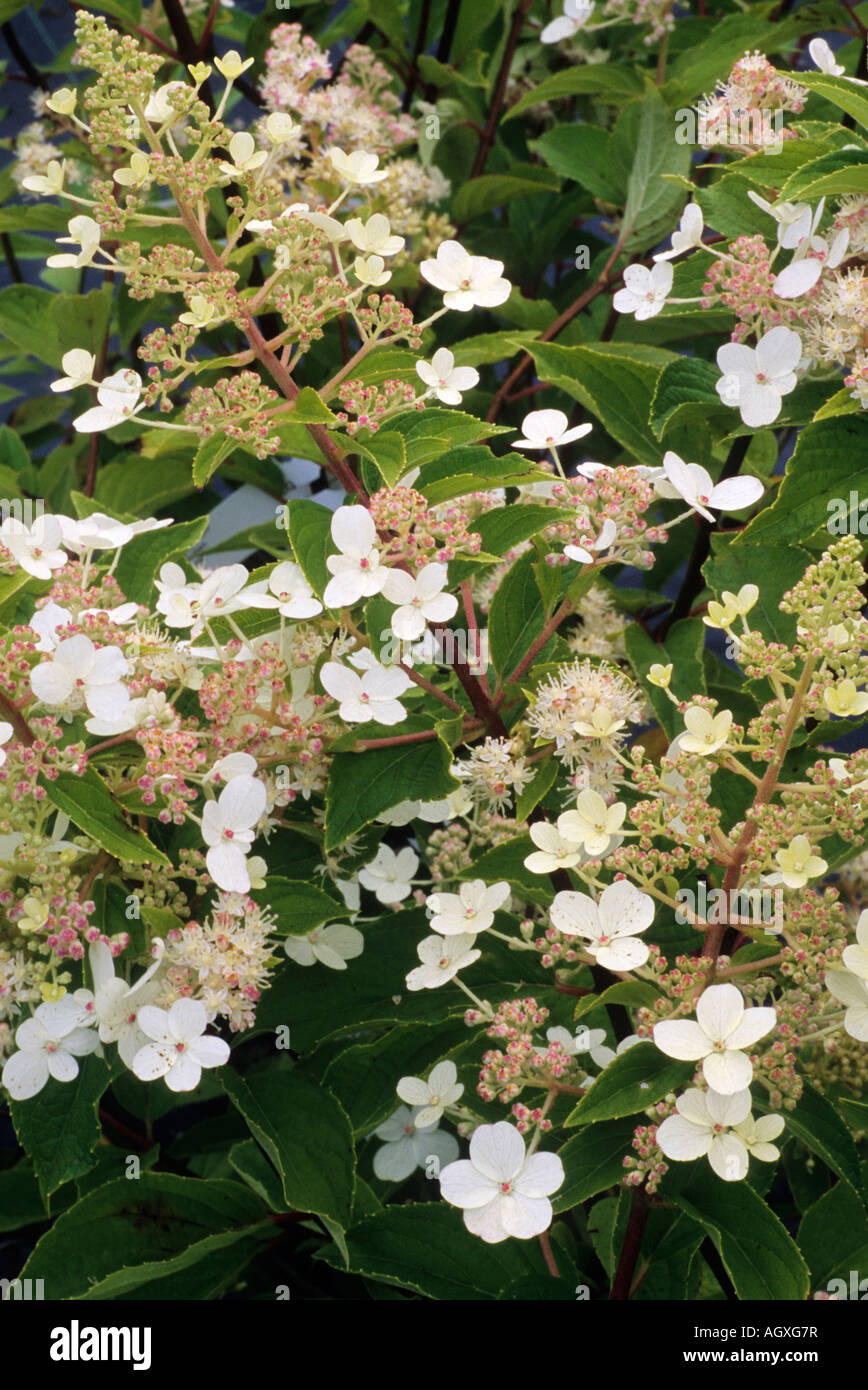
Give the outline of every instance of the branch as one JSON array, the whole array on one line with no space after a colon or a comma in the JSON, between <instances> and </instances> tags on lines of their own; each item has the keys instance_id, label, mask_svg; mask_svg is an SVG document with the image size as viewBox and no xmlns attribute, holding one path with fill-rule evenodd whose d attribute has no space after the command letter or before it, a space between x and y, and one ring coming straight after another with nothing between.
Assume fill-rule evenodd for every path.
<instances>
[{"instance_id":1,"label":"branch","mask_svg":"<svg viewBox=\"0 0 868 1390\"><path fill-rule=\"evenodd\" d=\"M482 174L490 149L493 144L505 99L506 89L510 70L521 29L534 0L519 0L513 19L497 79L490 112L470 175L471 180Z\"/></svg>"},{"instance_id":2,"label":"branch","mask_svg":"<svg viewBox=\"0 0 868 1390\"><path fill-rule=\"evenodd\" d=\"M611 1302L629 1299L649 1209L648 1199L643 1186L632 1188L632 1205L621 1253L609 1297Z\"/></svg>"}]
</instances>

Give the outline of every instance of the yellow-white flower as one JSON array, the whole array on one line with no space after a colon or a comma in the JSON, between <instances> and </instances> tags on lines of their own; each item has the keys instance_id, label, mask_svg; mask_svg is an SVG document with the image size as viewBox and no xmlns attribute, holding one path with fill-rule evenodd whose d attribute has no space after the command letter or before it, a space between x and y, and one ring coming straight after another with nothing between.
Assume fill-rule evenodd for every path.
<instances>
[{"instance_id":1,"label":"yellow-white flower","mask_svg":"<svg viewBox=\"0 0 868 1390\"><path fill-rule=\"evenodd\" d=\"M594 709L590 723L582 720L576 721L573 726L575 731L589 738L595 738L603 740L610 738L621 729L625 727L626 720L616 719L607 707L600 705Z\"/></svg>"},{"instance_id":2,"label":"yellow-white flower","mask_svg":"<svg viewBox=\"0 0 868 1390\"><path fill-rule=\"evenodd\" d=\"M57 244L79 245L80 249L78 253L61 253L47 258L47 265L52 268L74 267L81 268L93 264L94 255L100 248L101 230L99 224L90 216L80 215L71 219L68 223L69 236L57 238Z\"/></svg>"},{"instance_id":3,"label":"yellow-white flower","mask_svg":"<svg viewBox=\"0 0 868 1390\"><path fill-rule=\"evenodd\" d=\"M137 188L143 185L150 177L150 161L147 155L139 150L131 155L129 166L114 171L113 180L122 186Z\"/></svg>"},{"instance_id":4,"label":"yellow-white flower","mask_svg":"<svg viewBox=\"0 0 868 1390\"><path fill-rule=\"evenodd\" d=\"M626 804L619 801L608 807L600 794L592 790L585 790L579 794L575 810L565 812L558 818L557 827L560 834L566 840L582 847L590 856L597 857L603 856L619 842L619 835L626 813Z\"/></svg>"},{"instance_id":5,"label":"yellow-white flower","mask_svg":"<svg viewBox=\"0 0 868 1390\"><path fill-rule=\"evenodd\" d=\"M550 919L555 928L565 936L582 938L586 949L602 967L616 971L627 971L645 964L649 955L648 946L637 938L650 927L654 917L654 900L626 880L619 880L605 888L596 903L586 894L570 891L556 893L550 909Z\"/></svg>"},{"instance_id":6,"label":"yellow-white flower","mask_svg":"<svg viewBox=\"0 0 868 1390\"><path fill-rule=\"evenodd\" d=\"M250 173L261 167L268 158L267 152L256 149L255 141L250 133L242 131L231 136L228 147L231 162L221 161L219 166L223 172L232 177Z\"/></svg>"},{"instance_id":7,"label":"yellow-white flower","mask_svg":"<svg viewBox=\"0 0 868 1390\"><path fill-rule=\"evenodd\" d=\"M647 679L649 683L665 690L669 687L674 668L672 662L665 665L659 663L655 663L651 665L647 674Z\"/></svg>"},{"instance_id":8,"label":"yellow-white flower","mask_svg":"<svg viewBox=\"0 0 868 1390\"><path fill-rule=\"evenodd\" d=\"M810 879L820 877L828 870L827 862L815 854L807 836L800 834L793 839L790 845L777 851L775 859L780 871L767 875L766 882L771 885L781 885L794 889L804 887Z\"/></svg>"},{"instance_id":9,"label":"yellow-white flower","mask_svg":"<svg viewBox=\"0 0 868 1390\"><path fill-rule=\"evenodd\" d=\"M44 175L33 175L25 177L22 181L22 186L28 191L48 196L57 196L62 192L64 184L66 168L66 161L51 160L48 164Z\"/></svg>"},{"instance_id":10,"label":"yellow-white flower","mask_svg":"<svg viewBox=\"0 0 868 1390\"><path fill-rule=\"evenodd\" d=\"M374 213L364 224L360 218L351 218L345 225L345 230L353 244L358 250L368 255L373 254L383 257L395 255L405 246L405 238L391 234L389 219L381 213Z\"/></svg>"},{"instance_id":11,"label":"yellow-white flower","mask_svg":"<svg viewBox=\"0 0 868 1390\"><path fill-rule=\"evenodd\" d=\"M275 144L281 144L293 138L296 132L296 125L288 114L280 112L272 112L265 122L264 128L270 140Z\"/></svg>"},{"instance_id":12,"label":"yellow-white flower","mask_svg":"<svg viewBox=\"0 0 868 1390\"><path fill-rule=\"evenodd\" d=\"M387 177L387 171L378 169L379 157L375 154L364 151L355 151L348 154L336 146L328 150L328 156L335 170L342 180L350 184L365 186L380 182Z\"/></svg>"},{"instance_id":13,"label":"yellow-white flower","mask_svg":"<svg viewBox=\"0 0 868 1390\"><path fill-rule=\"evenodd\" d=\"M854 681L848 678L840 681L824 690L823 695L824 703L831 714L837 717L858 716L868 711L868 692L858 690Z\"/></svg>"},{"instance_id":14,"label":"yellow-white flower","mask_svg":"<svg viewBox=\"0 0 868 1390\"><path fill-rule=\"evenodd\" d=\"M214 62L217 69L228 82L233 82L253 64L254 58L243 60L237 50L229 50L222 58L215 57Z\"/></svg>"},{"instance_id":15,"label":"yellow-white flower","mask_svg":"<svg viewBox=\"0 0 868 1390\"><path fill-rule=\"evenodd\" d=\"M355 258L353 267L355 275L362 284L377 287L384 285L391 279L391 272L385 270L383 258L378 255L372 255L368 257L359 256Z\"/></svg>"},{"instance_id":16,"label":"yellow-white flower","mask_svg":"<svg viewBox=\"0 0 868 1390\"><path fill-rule=\"evenodd\" d=\"M173 81L156 89L151 95L144 109L144 113L146 120L159 126L180 120L182 116L172 103L171 98L176 93L188 91L187 85L180 81Z\"/></svg>"},{"instance_id":17,"label":"yellow-white flower","mask_svg":"<svg viewBox=\"0 0 868 1390\"><path fill-rule=\"evenodd\" d=\"M77 91L72 88L60 88L49 97L45 99L45 107L57 114L67 116L72 114L75 109L77 101Z\"/></svg>"},{"instance_id":18,"label":"yellow-white flower","mask_svg":"<svg viewBox=\"0 0 868 1390\"><path fill-rule=\"evenodd\" d=\"M560 868L570 868L583 861L588 857L575 841L565 839L554 826L546 822L536 822L529 827L529 834L532 841L538 848L524 860L524 865L531 873L548 874Z\"/></svg>"},{"instance_id":19,"label":"yellow-white flower","mask_svg":"<svg viewBox=\"0 0 868 1390\"><path fill-rule=\"evenodd\" d=\"M700 706L690 706L684 713L684 721L687 732L679 737L679 745L683 751L696 754L708 755L726 746L734 717L730 711L722 711L714 716L706 709Z\"/></svg>"},{"instance_id":20,"label":"yellow-white flower","mask_svg":"<svg viewBox=\"0 0 868 1390\"><path fill-rule=\"evenodd\" d=\"M63 355L61 366L66 375L50 383L50 390L58 393L72 390L81 385L92 384L96 360L94 355L83 349L73 349Z\"/></svg>"},{"instance_id":21,"label":"yellow-white flower","mask_svg":"<svg viewBox=\"0 0 868 1390\"><path fill-rule=\"evenodd\" d=\"M180 322L199 328L205 327L214 320L216 313L216 307L201 295L193 295L189 298L189 310L179 316Z\"/></svg>"}]
</instances>

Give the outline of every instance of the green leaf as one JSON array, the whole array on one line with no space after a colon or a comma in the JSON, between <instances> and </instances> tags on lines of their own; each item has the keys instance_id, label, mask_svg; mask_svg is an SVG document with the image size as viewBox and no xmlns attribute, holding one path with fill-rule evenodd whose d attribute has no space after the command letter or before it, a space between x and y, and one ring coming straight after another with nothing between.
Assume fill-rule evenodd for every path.
<instances>
[{"instance_id":1,"label":"green leaf","mask_svg":"<svg viewBox=\"0 0 868 1390\"><path fill-rule=\"evenodd\" d=\"M640 462L657 467L660 462L660 445L649 423L652 403L658 379L662 371L673 359L673 354L658 348L628 344L611 344L569 347L541 343L528 345L540 378L553 384L581 403L598 418L606 431Z\"/></svg>"},{"instance_id":2,"label":"green leaf","mask_svg":"<svg viewBox=\"0 0 868 1390\"><path fill-rule=\"evenodd\" d=\"M520 1278L545 1272L537 1241L508 1241L488 1246L465 1230L459 1211L437 1201L419 1205L390 1207L353 1227L347 1234L348 1265L353 1272L413 1290L435 1300L496 1300L504 1288ZM318 1256L334 1267L341 1268L337 1254L327 1250Z\"/></svg>"},{"instance_id":3,"label":"green leaf","mask_svg":"<svg viewBox=\"0 0 868 1390\"><path fill-rule=\"evenodd\" d=\"M666 176L689 174L691 159L691 149L673 139L673 116L656 87L649 85L641 102L632 103L621 112L614 128L611 147L614 165L622 164L630 169L622 227L625 249L628 253L641 252L653 246L669 230L685 200L684 191Z\"/></svg>"},{"instance_id":4,"label":"green leaf","mask_svg":"<svg viewBox=\"0 0 868 1390\"><path fill-rule=\"evenodd\" d=\"M382 813L405 799L434 800L444 798L459 785L451 774L452 752L446 744L437 736L431 739L414 743L367 750L362 753L337 753L332 760L326 794L324 847L327 852L341 845L344 841Z\"/></svg>"},{"instance_id":5,"label":"green leaf","mask_svg":"<svg viewBox=\"0 0 868 1390\"><path fill-rule=\"evenodd\" d=\"M331 1218L345 1230L349 1223L354 1201L355 1165L352 1131L346 1114L330 1091L304 1077L298 1069L281 1071L277 1077L270 1071L248 1073L244 1078L225 1067L219 1075L224 1089L280 1174L286 1201L294 1209Z\"/></svg>"},{"instance_id":6,"label":"green leaf","mask_svg":"<svg viewBox=\"0 0 868 1390\"><path fill-rule=\"evenodd\" d=\"M290 424L337 424L337 418L314 389L310 387L303 387L295 399L292 409L288 416Z\"/></svg>"},{"instance_id":7,"label":"green leaf","mask_svg":"<svg viewBox=\"0 0 868 1390\"><path fill-rule=\"evenodd\" d=\"M399 1102L395 1092L396 1078L403 1076L425 1076L432 1066L473 1037L462 1020L452 1019L445 1023L425 1025L419 1024L391 1029L385 1036L347 1048L330 1063L323 1078L325 1084L344 1108L357 1135L364 1138L397 1108Z\"/></svg>"},{"instance_id":8,"label":"green leaf","mask_svg":"<svg viewBox=\"0 0 868 1390\"><path fill-rule=\"evenodd\" d=\"M862 86L857 86L844 77L827 75L822 73L800 73L798 80L800 84L821 96L857 120L863 128L868 129L868 94Z\"/></svg>"},{"instance_id":9,"label":"green leaf","mask_svg":"<svg viewBox=\"0 0 868 1390\"><path fill-rule=\"evenodd\" d=\"M121 863L147 863L168 866L170 861L143 833L127 826L120 807L103 780L93 768L88 767L83 774L59 773L55 780L40 779L50 802L69 817L71 821Z\"/></svg>"},{"instance_id":10,"label":"green leaf","mask_svg":"<svg viewBox=\"0 0 868 1390\"><path fill-rule=\"evenodd\" d=\"M546 615L543 602L534 573L535 552L528 551L521 555L505 576L498 588L489 610L489 636L491 659L497 674L505 678L517 666L541 631ZM545 661L546 646L538 655L538 660Z\"/></svg>"},{"instance_id":11,"label":"green leaf","mask_svg":"<svg viewBox=\"0 0 868 1390\"><path fill-rule=\"evenodd\" d=\"M619 1184L624 1175L623 1157L630 1152L635 1122L619 1119L590 1126L568 1140L558 1151L565 1170L565 1184L552 1199L555 1214L564 1212L602 1191Z\"/></svg>"},{"instance_id":12,"label":"green leaf","mask_svg":"<svg viewBox=\"0 0 868 1390\"><path fill-rule=\"evenodd\" d=\"M512 506L499 507L485 513L473 522L472 528L482 536L482 550L502 557L509 550L557 522L575 520L575 513L569 510L529 503L520 507Z\"/></svg>"},{"instance_id":13,"label":"green leaf","mask_svg":"<svg viewBox=\"0 0 868 1390\"><path fill-rule=\"evenodd\" d=\"M102 509L112 514L122 511L134 518L153 516L157 511L191 494L195 490L188 473L189 456L175 452L147 458L127 458L124 462L112 463L100 468L98 473L94 499Z\"/></svg>"},{"instance_id":14,"label":"green leaf","mask_svg":"<svg viewBox=\"0 0 868 1390\"><path fill-rule=\"evenodd\" d=\"M620 105L625 97L641 95L643 82L641 74L632 67L607 63L590 65L577 64L557 73L540 83L511 106L503 118L504 122L511 120L536 106L565 97L586 94L597 96L613 105Z\"/></svg>"},{"instance_id":15,"label":"green leaf","mask_svg":"<svg viewBox=\"0 0 868 1390\"><path fill-rule=\"evenodd\" d=\"M0 1232L16 1231L26 1226L44 1222L48 1216L31 1162L24 1159L11 1168L3 1169L0 1178Z\"/></svg>"},{"instance_id":16,"label":"green leaf","mask_svg":"<svg viewBox=\"0 0 868 1390\"><path fill-rule=\"evenodd\" d=\"M477 445L448 448L448 441L440 441L441 446L436 458L422 465L420 476L414 486L434 506L468 492L543 480L543 472L518 454L496 457L487 446Z\"/></svg>"},{"instance_id":17,"label":"green leaf","mask_svg":"<svg viewBox=\"0 0 868 1390\"><path fill-rule=\"evenodd\" d=\"M703 654L705 627L700 619L683 619L673 625L663 643L654 642L638 624L634 623L625 630L625 645L633 669L642 682L660 724L671 740L683 729L683 720L677 708L660 688L648 681L648 672L653 664L673 664L670 688L679 700L687 700L696 694L706 693Z\"/></svg>"},{"instance_id":18,"label":"green leaf","mask_svg":"<svg viewBox=\"0 0 868 1390\"><path fill-rule=\"evenodd\" d=\"M197 488L202 489L224 461L231 454L240 447L237 441L220 432L212 435L202 441L197 448L193 462L192 477Z\"/></svg>"},{"instance_id":19,"label":"green leaf","mask_svg":"<svg viewBox=\"0 0 868 1390\"><path fill-rule=\"evenodd\" d=\"M142 1172L138 1180L116 1179L85 1196L61 1216L39 1242L21 1272L21 1278L44 1278L52 1300L106 1300L124 1297L147 1288L144 1297L171 1298L172 1277L203 1263L229 1245L249 1242L249 1256L262 1240L272 1237L274 1229L260 1200L238 1182L181 1177L164 1173ZM208 1297L215 1282L213 1276L204 1283L209 1292L186 1292L192 1298Z\"/></svg>"},{"instance_id":20,"label":"green leaf","mask_svg":"<svg viewBox=\"0 0 868 1390\"><path fill-rule=\"evenodd\" d=\"M780 190L778 196L781 201L813 200L828 196L865 195L868 191L868 150L845 150L833 150L815 160L810 161L792 174Z\"/></svg>"},{"instance_id":21,"label":"green leaf","mask_svg":"<svg viewBox=\"0 0 868 1390\"><path fill-rule=\"evenodd\" d=\"M707 1167L705 1160L699 1160L685 1189L667 1196L704 1228L715 1246L740 1299L802 1301L808 1296L810 1286L808 1269L797 1247L778 1218L746 1182L724 1182Z\"/></svg>"},{"instance_id":22,"label":"green leaf","mask_svg":"<svg viewBox=\"0 0 868 1390\"><path fill-rule=\"evenodd\" d=\"M865 477L864 459L868 450L868 420L862 413L857 416L838 416L808 425L799 434L793 454L787 463L785 476L773 504L756 515L742 534L739 544L756 545L798 543L822 528L834 535L844 534L849 528L838 505L841 498L848 507L851 488L860 496ZM838 518L842 529L835 529Z\"/></svg>"},{"instance_id":23,"label":"green leaf","mask_svg":"<svg viewBox=\"0 0 868 1390\"><path fill-rule=\"evenodd\" d=\"M787 1129L797 1136L807 1148L820 1157L836 1174L854 1187L857 1192L862 1188L858 1151L848 1128L831 1103L809 1084L805 1083L802 1095L795 1109L785 1115Z\"/></svg>"},{"instance_id":24,"label":"green leaf","mask_svg":"<svg viewBox=\"0 0 868 1390\"><path fill-rule=\"evenodd\" d=\"M10 1101L10 1110L18 1141L31 1158L42 1199L46 1206L51 1195L64 1183L85 1173L91 1165L91 1155L100 1137L98 1114L99 1100L110 1083L111 1073L105 1061L92 1055L79 1059L79 1075L71 1082L61 1083L51 1079L38 1095L24 1101Z\"/></svg>"},{"instance_id":25,"label":"green leaf","mask_svg":"<svg viewBox=\"0 0 868 1390\"><path fill-rule=\"evenodd\" d=\"M692 1064L672 1060L663 1054L650 1041L640 1043L619 1055L608 1065L587 1094L578 1104L564 1123L570 1126L620 1118L643 1110L688 1080L695 1069Z\"/></svg>"},{"instance_id":26,"label":"green leaf","mask_svg":"<svg viewBox=\"0 0 868 1390\"><path fill-rule=\"evenodd\" d=\"M312 883L297 881L278 876L269 876L266 889L262 891L261 895L276 918L275 935L305 935L324 922L347 916L346 906Z\"/></svg>"},{"instance_id":27,"label":"green leaf","mask_svg":"<svg viewBox=\"0 0 868 1390\"><path fill-rule=\"evenodd\" d=\"M394 431L384 431L375 435L365 446L367 452L372 456L381 475L387 486L394 487L400 479L408 470L406 443L402 435Z\"/></svg>"},{"instance_id":28,"label":"green leaf","mask_svg":"<svg viewBox=\"0 0 868 1390\"><path fill-rule=\"evenodd\" d=\"M519 826L526 821L531 812L547 794L557 780L562 767L555 758L551 758L538 766L531 781L519 793L516 803L515 821Z\"/></svg>"},{"instance_id":29,"label":"green leaf","mask_svg":"<svg viewBox=\"0 0 868 1390\"><path fill-rule=\"evenodd\" d=\"M534 165L515 164L507 174L494 174L482 175L461 185L452 198L451 215L454 221L463 225L488 212L518 198L536 196L545 191L558 191L561 182L550 171Z\"/></svg>"},{"instance_id":30,"label":"green leaf","mask_svg":"<svg viewBox=\"0 0 868 1390\"><path fill-rule=\"evenodd\" d=\"M613 163L611 152L611 133L596 126L582 123L555 126L530 144L555 172L574 181L593 195L617 207L623 207L627 196L627 179Z\"/></svg>"},{"instance_id":31,"label":"green leaf","mask_svg":"<svg viewBox=\"0 0 868 1390\"><path fill-rule=\"evenodd\" d=\"M600 1008L612 1004L620 1004L632 1007L651 1007L659 996L658 990L649 982L638 980L619 981L608 987L599 994L591 994L580 1000L574 1011L574 1022Z\"/></svg>"},{"instance_id":32,"label":"green leaf","mask_svg":"<svg viewBox=\"0 0 868 1390\"><path fill-rule=\"evenodd\" d=\"M850 1270L856 1270L859 1280L868 1274L868 1216L860 1199L847 1183L839 1183L828 1191L805 1213L798 1232L798 1245L810 1268L812 1284L818 1289L826 1289L831 1278L842 1277L848 1281Z\"/></svg>"},{"instance_id":33,"label":"green leaf","mask_svg":"<svg viewBox=\"0 0 868 1390\"><path fill-rule=\"evenodd\" d=\"M658 439L662 439L671 427L707 418L710 412L728 413L715 388L715 384L720 378L720 372L714 365L699 358L679 357L665 367L658 381L651 409L651 426Z\"/></svg>"},{"instance_id":34,"label":"green leaf","mask_svg":"<svg viewBox=\"0 0 868 1390\"><path fill-rule=\"evenodd\" d=\"M295 558L315 593L321 598L331 576L326 565L326 556L333 547L330 538L332 512L321 504L307 499L296 499L288 502L289 520L289 539Z\"/></svg>"}]
</instances>

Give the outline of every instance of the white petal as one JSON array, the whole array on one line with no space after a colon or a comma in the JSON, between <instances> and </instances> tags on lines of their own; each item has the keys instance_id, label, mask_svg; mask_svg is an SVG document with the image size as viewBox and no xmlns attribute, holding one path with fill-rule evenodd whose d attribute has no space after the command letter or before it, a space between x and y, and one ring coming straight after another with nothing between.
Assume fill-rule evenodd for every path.
<instances>
[{"instance_id":1,"label":"white petal","mask_svg":"<svg viewBox=\"0 0 868 1390\"><path fill-rule=\"evenodd\" d=\"M753 1075L752 1063L744 1053L737 1051L711 1052L703 1061L703 1074L710 1088L722 1095L730 1095L749 1088Z\"/></svg>"},{"instance_id":2,"label":"white petal","mask_svg":"<svg viewBox=\"0 0 868 1390\"><path fill-rule=\"evenodd\" d=\"M475 1130L470 1140L470 1159L476 1169L484 1176L495 1182L511 1181L519 1173L525 1160L526 1152L524 1140L515 1127L502 1120L492 1125L482 1125Z\"/></svg>"}]
</instances>

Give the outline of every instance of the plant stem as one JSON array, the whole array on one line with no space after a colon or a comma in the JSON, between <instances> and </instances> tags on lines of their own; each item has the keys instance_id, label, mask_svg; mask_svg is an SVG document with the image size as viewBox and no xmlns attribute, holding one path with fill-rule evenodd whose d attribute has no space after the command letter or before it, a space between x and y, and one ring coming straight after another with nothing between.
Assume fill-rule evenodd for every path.
<instances>
[{"instance_id":1,"label":"plant stem","mask_svg":"<svg viewBox=\"0 0 868 1390\"><path fill-rule=\"evenodd\" d=\"M632 1201L630 1214L624 1240L609 1297L611 1301L625 1301L629 1298L648 1214L648 1199L643 1186L632 1188Z\"/></svg>"}]
</instances>

